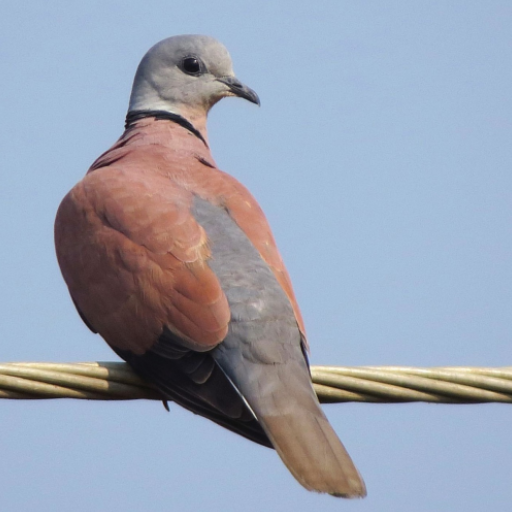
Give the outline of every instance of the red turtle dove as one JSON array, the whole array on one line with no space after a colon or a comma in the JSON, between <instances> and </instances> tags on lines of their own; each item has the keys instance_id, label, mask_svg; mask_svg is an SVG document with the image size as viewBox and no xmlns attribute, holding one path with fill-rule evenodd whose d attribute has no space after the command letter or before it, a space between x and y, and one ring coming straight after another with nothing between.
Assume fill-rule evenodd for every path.
<instances>
[{"instance_id":1,"label":"red turtle dove","mask_svg":"<svg viewBox=\"0 0 512 512\"><path fill-rule=\"evenodd\" d=\"M251 194L235 179L217 168L207 144L206 120L209 109L224 96L239 96L259 105L258 95L235 77L229 53L218 41L206 36L187 35L168 38L153 46L141 61L134 80L125 131L113 147L98 158L81 181L64 198L58 210L55 227L56 250L60 267L78 312L93 332L98 333L142 378L154 384L163 396L253 441L275 449L295 478L307 489L345 497L364 497L366 486L321 409L311 383L304 325L289 277L264 214Z\"/></svg>"}]
</instances>

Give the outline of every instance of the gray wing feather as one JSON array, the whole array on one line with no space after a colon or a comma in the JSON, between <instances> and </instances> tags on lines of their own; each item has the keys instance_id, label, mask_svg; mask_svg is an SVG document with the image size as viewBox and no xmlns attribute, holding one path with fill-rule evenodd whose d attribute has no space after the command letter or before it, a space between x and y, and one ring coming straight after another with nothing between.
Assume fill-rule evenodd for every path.
<instances>
[{"instance_id":1,"label":"gray wing feather","mask_svg":"<svg viewBox=\"0 0 512 512\"><path fill-rule=\"evenodd\" d=\"M218 278L229 302L232 318L226 339L210 354L246 401L277 451L293 475L308 489L346 497L360 497L366 494L364 483L348 454L324 415L312 386L308 365L304 355L301 337L290 302L270 269L247 237L225 210L196 197L194 204L194 215L208 235L212 256L208 263Z\"/></svg>"}]
</instances>

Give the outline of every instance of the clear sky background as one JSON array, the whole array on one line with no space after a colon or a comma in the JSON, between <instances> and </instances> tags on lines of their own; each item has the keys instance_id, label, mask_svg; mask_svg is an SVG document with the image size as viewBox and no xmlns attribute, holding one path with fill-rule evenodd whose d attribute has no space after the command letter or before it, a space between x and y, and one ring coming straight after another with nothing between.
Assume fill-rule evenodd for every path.
<instances>
[{"instance_id":1,"label":"clear sky background","mask_svg":"<svg viewBox=\"0 0 512 512\"><path fill-rule=\"evenodd\" d=\"M1 146L0 159L0 361L68 361L117 360L108 347L84 326L75 311L61 277L53 250L53 219L61 198L83 175L92 161L121 135L133 76L140 58L155 41L180 33L205 33L219 38L230 50L238 76L261 95L261 109L237 99L224 100L210 113L210 143L217 163L249 187L266 212L290 272L306 322L315 365L512 365L512 3L505 1L259 1L2 1L0 7ZM512 409L510 405L344 404L324 407L366 480L368 499L348 502L306 492L292 478L274 452L257 446L173 405L167 414L159 402L13 401L0 401L0 510L5 511L244 511L457 511L508 510L512 501Z\"/></svg>"}]
</instances>

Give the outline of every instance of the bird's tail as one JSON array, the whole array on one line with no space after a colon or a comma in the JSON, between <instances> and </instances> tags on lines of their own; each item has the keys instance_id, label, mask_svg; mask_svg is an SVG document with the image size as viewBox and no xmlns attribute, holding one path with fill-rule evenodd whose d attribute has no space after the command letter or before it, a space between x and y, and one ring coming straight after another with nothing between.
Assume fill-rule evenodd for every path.
<instances>
[{"instance_id":1,"label":"bird's tail","mask_svg":"<svg viewBox=\"0 0 512 512\"><path fill-rule=\"evenodd\" d=\"M307 489L340 497L351 498L364 497L366 493L365 484L350 457L322 411L313 387L305 361L293 358L281 364L252 364L245 360L232 375L234 384L245 399L283 461L295 478Z\"/></svg>"},{"instance_id":2,"label":"bird's tail","mask_svg":"<svg viewBox=\"0 0 512 512\"><path fill-rule=\"evenodd\" d=\"M365 485L359 473L347 452L323 413L318 406L318 411L300 410L294 413L277 416L259 416L258 418L274 447L289 470L302 485L309 490L326 493L339 497L351 498L364 497L366 493Z\"/></svg>"}]
</instances>

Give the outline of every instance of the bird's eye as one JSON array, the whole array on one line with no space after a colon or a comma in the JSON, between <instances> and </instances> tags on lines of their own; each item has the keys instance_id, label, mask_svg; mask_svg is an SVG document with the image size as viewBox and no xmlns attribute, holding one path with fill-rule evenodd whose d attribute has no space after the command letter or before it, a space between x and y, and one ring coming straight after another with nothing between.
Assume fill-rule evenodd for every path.
<instances>
[{"instance_id":1,"label":"bird's eye","mask_svg":"<svg viewBox=\"0 0 512 512\"><path fill-rule=\"evenodd\" d=\"M197 74L200 72L201 68L200 62L198 58L194 57L187 57L183 59L182 64L182 68L186 73L193 74Z\"/></svg>"}]
</instances>

